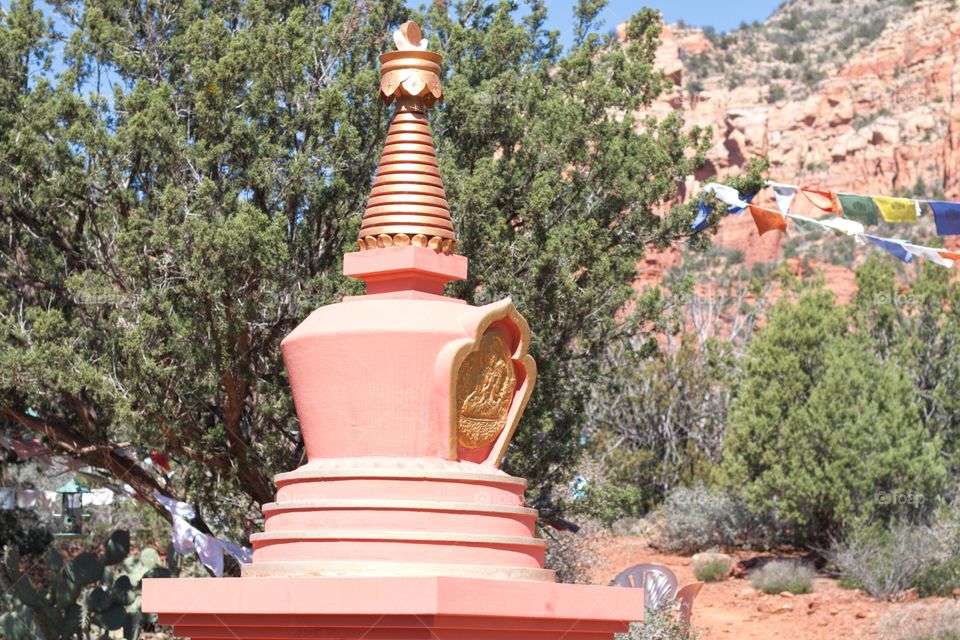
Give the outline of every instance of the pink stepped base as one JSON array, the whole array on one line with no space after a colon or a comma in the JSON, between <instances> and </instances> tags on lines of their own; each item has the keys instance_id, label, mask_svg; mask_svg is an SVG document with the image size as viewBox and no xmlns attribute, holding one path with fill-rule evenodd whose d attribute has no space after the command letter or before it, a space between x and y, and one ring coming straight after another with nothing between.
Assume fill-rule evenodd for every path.
<instances>
[{"instance_id":1,"label":"pink stepped base","mask_svg":"<svg viewBox=\"0 0 960 640\"><path fill-rule=\"evenodd\" d=\"M301 638L478 640L488 640L492 634L501 639L533 640L538 639L609 640L613 633L624 632L643 606L641 590L563 584L442 577L374 578L261 578L245 577L220 579L170 579L145 581L143 597L159 615L159 623L174 626L176 634L197 640L227 638L287 640Z\"/></svg>"},{"instance_id":2,"label":"pink stepped base","mask_svg":"<svg viewBox=\"0 0 960 640\"><path fill-rule=\"evenodd\" d=\"M544 541L535 536L536 510L523 507L524 482L493 467L464 462L425 458L364 457L315 460L293 472L277 475L278 494L274 503L264 505L265 532L253 535L254 562L243 567L243 576L416 576L421 575L512 579L553 582L553 572L543 569Z\"/></svg>"}]
</instances>

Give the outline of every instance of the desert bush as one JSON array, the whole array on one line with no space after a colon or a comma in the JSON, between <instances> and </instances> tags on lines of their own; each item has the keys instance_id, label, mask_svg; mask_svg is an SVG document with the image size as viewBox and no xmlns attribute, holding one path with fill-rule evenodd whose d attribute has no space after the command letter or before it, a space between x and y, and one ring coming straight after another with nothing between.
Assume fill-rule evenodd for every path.
<instances>
[{"instance_id":1,"label":"desert bush","mask_svg":"<svg viewBox=\"0 0 960 640\"><path fill-rule=\"evenodd\" d=\"M923 568L913 581L913 585L921 597L936 596L950 596L956 588L960 588L960 556L941 561L933 561L930 565Z\"/></svg>"},{"instance_id":2,"label":"desert bush","mask_svg":"<svg viewBox=\"0 0 960 640\"><path fill-rule=\"evenodd\" d=\"M828 555L848 579L875 597L887 598L914 585L925 569L938 559L942 546L931 527L900 522L886 529L874 528L857 529L850 533L845 541L838 543Z\"/></svg>"},{"instance_id":3,"label":"desert bush","mask_svg":"<svg viewBox=\"0 0 960 640\"><path fill-rule=\"evenodd\" d=\"M654 526L652 541L655 546L666 551L681 553L693 553L717 547L765 545L774 539L773 529L749 511L743 501L731 493L714 491L701 486L690 488L679 488L670 493L662 506L653 516Z\"/></svg>"},{"instance_id":4,"label":"desert bush","mask_svg":"<svg viewBox=\"0 0 960 640\"><path fill-rule=\"evenodd\" d=\"M566 583L587 584L594 583L592 569L599 564L600 560L596 550L602 546L606 534L603 527L592 522L584 522L577 533L547 529L541 530L547 542L545 557L545 567L555 571L558 582Z\"/></svg>"},{"instance_id":5,"label":"desert bush","mask_svg":"<svg viewBox=\"0 0 960 640\"><path fill-rule=\"evenodd\" d=\"M887 528L874 527L856 529L850 532L845 540L836 544L828 556L842 571L844 581L866 591L875 597L886 598L906 589L915 588L921 596L949 595L960 586L960 499L940 506L928 523L919 523L900 521Z\"/></svg>"},{"instance_id":6,"label":"desert bush","mask_svg":"<svg viewBox=\"0 0 960 640\"><path fill-rule=\"evenodd\" d=\"M728 556L721 554L705 554L704 557L695 557L692 564L694 573L697 580L708 582L720 581L725 579L729 574L732 567L732 559Z\"/></svg>"},{"instance_id":7,"label":"desert bush","mask_svg":"<svg viewBox=\"0 0 960 640\"><path fill-rule=\"evenodd\" d=\"M642 536L647 534L648 528L648 524L646 520L642 518L622 518L611 525L610 530L611 534L615 536Z\"/></svg>"},{"instance_id":8,"label":"desert bush","mask_svg":"<svg viewBox=\"0 0 960 640\"><path fill-rule=\"evenodd\" d=\"M953 603L932 606L918 604L894 610L881 619L878 625L879 638L886 640L960 640L960 607Z\"/></svg>"},{"instance_id":9,"label":"desert bush","mask_svg":"<svg viewBox=\"0 0 960 640\"><path fill-rule=\"evenodd\" d=\"M726 345L710 340L699 341L690 337L661 358L650 360L644 356L644 344L627 342L616 344L609 349L602 393L597 393L587 409L588 458L581 465L595 464L598 468L583 473L590 481L585 498L576 508L602 518L604 509L614 513L615 509L601 505L618 505L626 516L644 514L662 501L672 488L705 478L720 456L733 358ZM694 308L698 303L678 293L674 303L684 310Z\"/></svg>"},{"instance_id":10,"label":"desert bush","mask_svg":"<svg viewBox=\"0 0 960 640\"><path fill-rule=\"evenodd\" d=\"M673 603L669 603L659 609L646 612L644 622L632 623L627 633L615 635L616 640L696 640L698 635L695 629L688 624L677 619L673 611Z\"/></svg>"},{"instance_id":11,"label":"desert bush","mask_svg":"<svg viewBox=\"0 0 960 640\"><path fill-rule=\"evenodd\" d=\"M796 594L811 593L815 572L811 567L803 563L789 560L776 560L768 563L756 571L751 576L751 585L767 594L775 594L785 592Z\"/></svg>"},{"instance_id":12,"label":"desert bush","mask_svg":"<svg viewBox=\"0 0 960 640\"><path fill-rule=\"evenodd\" d=\"M608 527L625 518L634 518L643 513L644 497L643 492L637 487L609 482L588 487L584 496L574 503L573 512L594 518Z\"/></svg>"}]
</instances>

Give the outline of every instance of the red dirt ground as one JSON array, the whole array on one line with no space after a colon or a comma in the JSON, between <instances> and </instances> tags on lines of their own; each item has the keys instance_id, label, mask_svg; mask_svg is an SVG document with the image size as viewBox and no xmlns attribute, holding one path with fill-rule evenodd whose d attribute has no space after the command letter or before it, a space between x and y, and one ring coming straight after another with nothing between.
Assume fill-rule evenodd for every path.
<instances>
[{"instance_id":1,"label":"red dirt ground","mask_svg":"<svg viewBox=\"0 0 960 640\"><path fill-rule=\"evenodd\" d=\"M706 584L695 601L692 622L699 632L699 640L831 640L853 638L879 639L878 622L886 615L896 610L909 611L911 615L921 615L929 606L958 606L954 600L938 598L924 599L921 605L909 602L883 602L875 600L862 592L840 588L833 578L817 578L812 594L793 596L767 595L751 587L747 579L732 577L720 582ZM636 564L647 562L664 564L676 573L681 585L694 581L690 558L661 553L649 547L644 537L618 537L609 541L600 552L603 561L595 574L596 583L606 584L620 571ZM735 562L755 556L768 554L736 553Z\"/></svg>"}]
</instances>

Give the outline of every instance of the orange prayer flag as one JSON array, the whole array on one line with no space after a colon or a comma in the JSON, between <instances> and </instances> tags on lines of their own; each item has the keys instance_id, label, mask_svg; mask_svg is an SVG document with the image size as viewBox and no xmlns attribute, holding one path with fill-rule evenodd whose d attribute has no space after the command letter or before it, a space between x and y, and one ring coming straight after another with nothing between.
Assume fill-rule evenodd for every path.
<instances>
[{"instance_id":1,"label":"orange prayer flag","mask_svg":"<svg viewBox=\"0 0 960 640\"><path fill-rule=\"evenodd\" d=\"M801 188L800 191L814 207L826 212L840 212L835 201L835 193L825 190L810 188Z\"/></svg>"},{"instance_id":2,"label":"orange prayer flag","mask_svg":"<svg viewBox=\"0 0 960 640\"><path fill-rule=\"evenodd\" d=\"M936 251L943 257L947 259L956 261L960 261L960 253L943 250Z\"/></svg>"},{"instance_id":3,"label":"orange prayer flag","mask_svg":"<svg viewBox=\"0 0 960 640\"><path fill-rule=\"evenodd\" d=\"M770 210L751 204L750 211L758 230L759 235L761 236L770 231L778 230L782 232L786 232L786 222L781 215Z\"/></svg>"}]
</instances>

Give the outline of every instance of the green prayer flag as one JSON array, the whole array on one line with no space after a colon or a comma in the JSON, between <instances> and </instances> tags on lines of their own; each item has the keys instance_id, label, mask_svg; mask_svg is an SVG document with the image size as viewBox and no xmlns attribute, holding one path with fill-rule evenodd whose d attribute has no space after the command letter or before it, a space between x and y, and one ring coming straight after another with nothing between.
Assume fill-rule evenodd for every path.
<instances>
[{"instance_id":1,"label":"green prayer flag","mask_svg":"<svg viewBox=\"0 0 960 640\"><path fill-rule=\"evenodd\" d=\"M814 221L797 216L789 215L790 219L796 224L797 230L801 233L821 233L825 231L825 229Z\"/></svg>"},{"instance_id":2,"label":"green prayer flag","mask_svg":"<svg viewBox=\"0 0 960 640\"><path fill-rule=\"evenodd\" d=\"M877 224L879 213L875 202L871 197L837 193L843 216L864 224L866 226Z\"/></svg>"}]
</instances>

